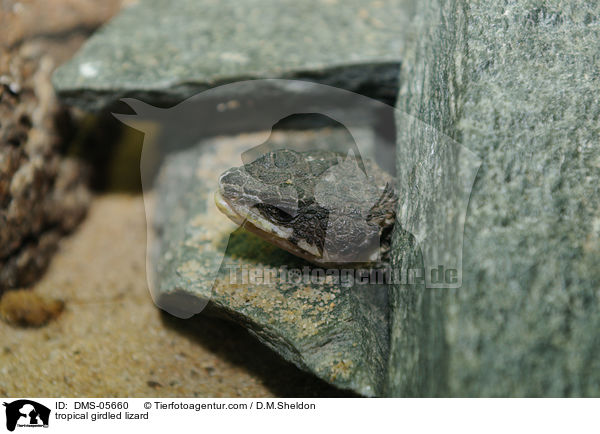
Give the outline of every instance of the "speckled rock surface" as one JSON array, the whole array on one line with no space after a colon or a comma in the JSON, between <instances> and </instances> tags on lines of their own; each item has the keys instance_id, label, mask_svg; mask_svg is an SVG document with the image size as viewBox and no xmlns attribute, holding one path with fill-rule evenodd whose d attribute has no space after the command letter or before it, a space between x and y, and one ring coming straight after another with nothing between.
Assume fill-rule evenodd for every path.
<instances>
[{"instance_id":1,"label":"speckled rock surface","mask_svg":"<svg viewBox=\"0 0 600 434\"><path fill-rule=\"evenodd\" d=\"M255 0L235 2L179 0L175 2L144 0L128 8L91 38L76 57L57 71L53 80L60 96L69 103L94 111L124 96L132 96L154 104L172 104L215 85L251 78L302 78L356 91L392 102L396 96L397 73L400 60L397 20L402 11L398 0L309 0L300 2L292 0Z\"/></svg>"},{"instance_id":2,"label":"speckled rock surface","mask_svg":"<svg viewBox=\"0 0 600 434\"><path fill-rule=\"evenodd\" d=\"M450 136L480 156L483 162L475 181L467 215L464 239L462 287L452 291L411 286L396 286L392 294L392 336L388 391L389 395L513 396L600 396L600 341L597 334L600 324L600 193L597 180L600 174L600 123L598 46L600 42L600 6L595 2L547 0L480 1L476 2L433 0L415 3L414 27L407 32L407 47L398 106ZM398 170L418 160L424 168L408 191L420 201L413 218L435 199L426 188L417 193L415 186L424 186L428 167L437 167L453 156L436 151L438 143L424 143L403 117L398 124L402 144L397 160ZM398 232L396 262L418 262L418 248L411 249L409 239Z\"/></svg>"},{"instance_id":3,"label":"speckled rock surface","mask_svg":"<svg viewBox=\"0 0 600 434\"><path fill-rule=\"evenodd\" d=\"M271 136L257 133L206 140L195 147L171 155L166 160L157 179L154 224L157 240L149 245L152 266L156 271L153 297L158 306L177 316L186 317L198 312L226 317L243 325L262 342L289 361L340 388L370 396L382 394L388 341L387 300L387 287L376 284L345 286L331 282L316 283L301 276L280 279L283 273L288 276L314 269L311 265L239 228L219 212L214 203L218 177L224 170L240 163L240 156L250 143L260 143L268 137L274 143L298 148L304 144L325 143L333 150L337 140L342 148L347 146L348 135L329 128L317 131L275 132ZM255 269L260 277L252 278Z\"/></svg>"},{"instance_id":4,"label":"speckled rock surface","mask_svg":"<svg viewBox=\"0 0 600 434\"><path fill-rule=\"evenodd\" d=\"M64 0L53 5L55 16L52 24L34 25L42 19L47 19L45 3L33 1L5 3L0 11L1 30L0 61L0 290L29 285L35 281L46 267L55 250L62 235L74 229L85 214L89 200L83 167L80 161L65 156L67 137L64 130L68 117L57 101L49 78L57 64L77 49L83 38L82 29L98 25L115 6L114 0L94 16L92 3ZM68 19L64 17L66 10L72 11Z\"/></svg>"}]
</instances>

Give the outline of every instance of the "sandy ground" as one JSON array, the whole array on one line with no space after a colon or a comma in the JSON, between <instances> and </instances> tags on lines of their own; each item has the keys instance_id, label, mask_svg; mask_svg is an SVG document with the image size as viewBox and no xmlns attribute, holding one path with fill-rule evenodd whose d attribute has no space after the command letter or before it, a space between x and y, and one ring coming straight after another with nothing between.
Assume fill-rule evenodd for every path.
<instances>
[{"instance_id":1,"label":"sandy ground","mask_svg":"<svg viewBox=\"0 0 600 434\"><path fill-rule=\"evenodd\" d=\"M62 242L60 250L42 280L32 289L41 295L65 300L65 310L56 320L41 328L19 328L0 322L0 396L32 396L59 397L98 396L109 397L176 396L199 397L340 396L344 394L282 360L235 324L201 316L188 320L180 320L160 311L151 300L145 277L146 224L142 197L138 195L107 194L95 198L86 220L74 234Z\"/></svg>"}]
</instances>

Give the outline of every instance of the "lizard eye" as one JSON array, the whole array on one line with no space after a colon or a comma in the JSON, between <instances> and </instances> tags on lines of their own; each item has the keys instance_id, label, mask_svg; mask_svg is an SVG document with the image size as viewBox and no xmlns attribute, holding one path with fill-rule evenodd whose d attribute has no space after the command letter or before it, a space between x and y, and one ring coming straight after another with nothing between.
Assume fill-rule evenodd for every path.
<instances>
[{"instance_id":1,"label":"lizard eye","mask_svg":"<svg viewBox=\"0 0 600 434\"><path fill-rule=\"evenodd\" d=\"M267 217L279 222L290 222L293 218L293 216L286 212L281 209L271 205L261 204L257 204L256 207L261 213Z\"/></svg>"}]
</instances>

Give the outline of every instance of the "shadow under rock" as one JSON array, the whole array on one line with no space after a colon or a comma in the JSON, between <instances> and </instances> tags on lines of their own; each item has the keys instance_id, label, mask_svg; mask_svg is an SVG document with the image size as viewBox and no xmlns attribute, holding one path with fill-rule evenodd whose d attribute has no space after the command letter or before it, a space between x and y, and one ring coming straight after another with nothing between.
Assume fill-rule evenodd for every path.
<instances>
[{"instance_id":1,"label":"shadow under rock","mask_svg":"<svg viewBox=\"0 0 600 434\"><path fill-rule=\"evenodd\" d=\"M195 342L233 364L245 367L256 377L274 394L279 397L357 397L358 395L350 391L340 390L311 374L303 371L286 361L262 344L242 327L229 321L200 314L186 320L177 318L163 311L161 317L165 325L190 338Z\"/></svg>"}]
</instances>

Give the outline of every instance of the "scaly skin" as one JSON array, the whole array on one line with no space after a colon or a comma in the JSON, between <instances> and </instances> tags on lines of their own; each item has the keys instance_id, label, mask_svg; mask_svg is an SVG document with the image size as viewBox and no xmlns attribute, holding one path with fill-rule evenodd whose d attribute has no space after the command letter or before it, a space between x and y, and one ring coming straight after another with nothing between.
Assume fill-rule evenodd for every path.
<instances>
[{"instance_id":1,"label":"scaly skin","mask_svg":"<svg viewBox=\"0 0 600 434\"><path fill-rule=\"evenodd\" d=\"M232 220L272 243L296 255L316 264L327 266L349 263L372 263L384 260L389 249L389 238L394 222L397 197L393 189L393 179L370 160L364 160L362 165L356 157L321 150L298 152L283 149L267 153L245 166L230 169L221 175L218 190L215 196L217 207Z\"/></svg>"}]
</instances>

